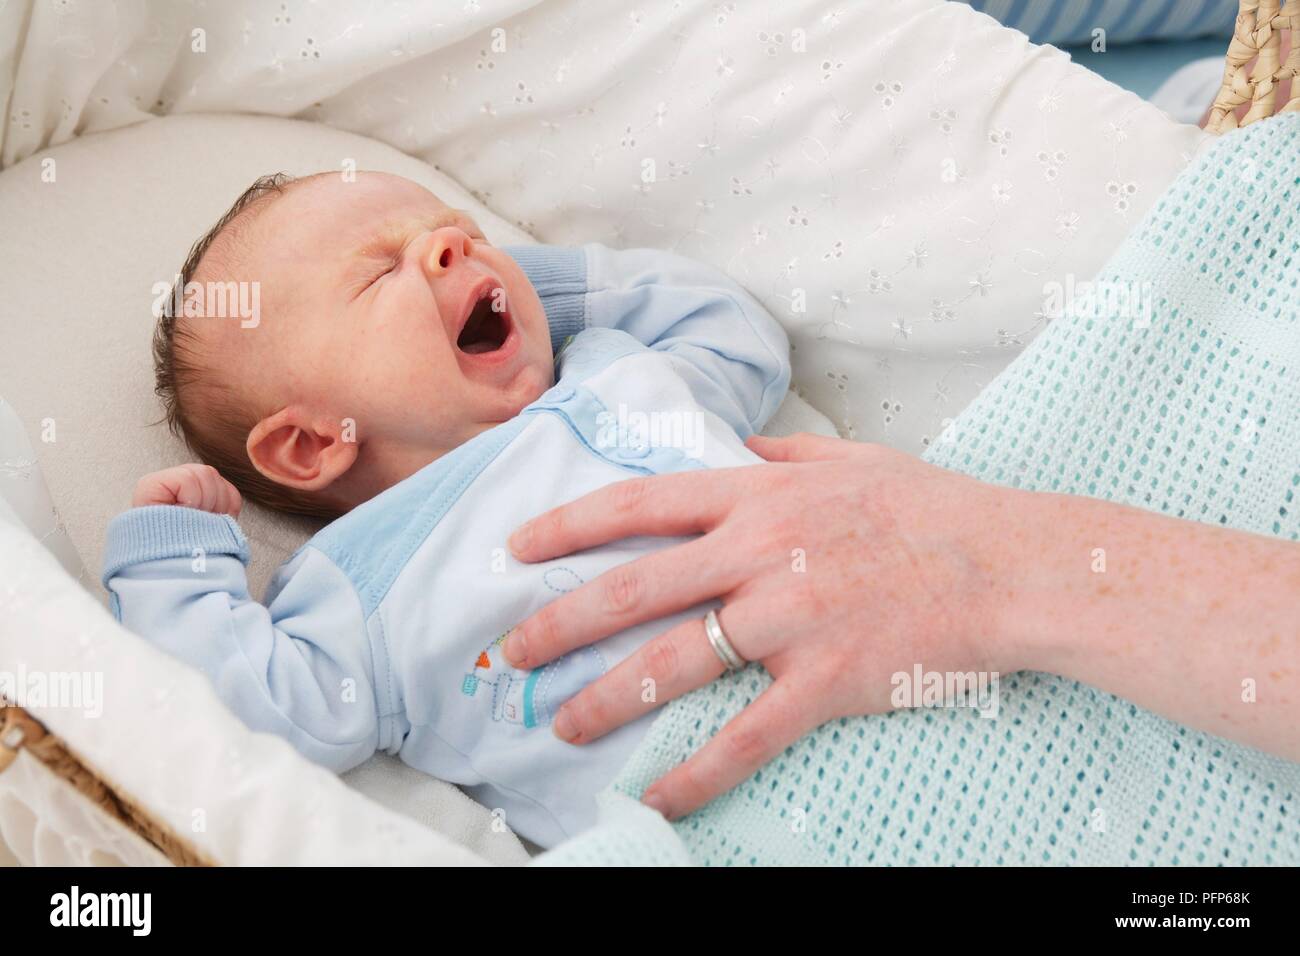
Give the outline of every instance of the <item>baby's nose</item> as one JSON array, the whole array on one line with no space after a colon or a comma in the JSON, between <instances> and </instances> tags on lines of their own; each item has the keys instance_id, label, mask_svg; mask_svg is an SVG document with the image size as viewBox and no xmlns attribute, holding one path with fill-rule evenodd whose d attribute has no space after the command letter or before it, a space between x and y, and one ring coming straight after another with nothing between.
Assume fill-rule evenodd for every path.
<instances>
[{"instance_id":1,"label":"baby's nose","mask_svg":"<svg viewBox=\"0 0 1300 956\"><path fill-rule=\"evenodd\" d=\"M466 232L455 226L447 226L434 230L433 241L429 254L428 267L431 273L445 272L453 267L459 259L466 257L470 254L473 240Z\"/></svg>"}]
</instances>

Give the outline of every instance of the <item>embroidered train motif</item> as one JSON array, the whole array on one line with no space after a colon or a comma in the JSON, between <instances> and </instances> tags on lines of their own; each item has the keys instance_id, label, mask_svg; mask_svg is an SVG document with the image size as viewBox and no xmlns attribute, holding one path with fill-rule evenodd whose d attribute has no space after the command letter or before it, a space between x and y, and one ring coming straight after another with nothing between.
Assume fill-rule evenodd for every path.
<instances>
[{"instance_id":1,"label":"embroidered train motif","mask_svg":"<svg viewBox=\"0 0 1300 956\"><path fill-rule=\"evenodd\" d=\"M580 648L540 668L522 672L503 659L502 646L509 631L500 634L479 653L473 665L462 677L461 690L466 697L490 700L492 719L532 728L549 724L562 704L589 683L606 672L606 662L594 645ZM561 593L573 590L583 583L581 577L568 568L550 568L542 578L549 589Z\"/></svg>"}]
</instances>

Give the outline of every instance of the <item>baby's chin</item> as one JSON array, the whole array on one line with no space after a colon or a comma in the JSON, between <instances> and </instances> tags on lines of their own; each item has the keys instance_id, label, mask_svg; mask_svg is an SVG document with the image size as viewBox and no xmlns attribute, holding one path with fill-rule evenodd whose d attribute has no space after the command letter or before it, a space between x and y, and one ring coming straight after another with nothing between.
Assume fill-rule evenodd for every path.
<instances>
[{"instance_id":1,"label":"baby's chin","mask_svg":"<svg viewBox=\"0 0 1300 956\"><path fill-rule=\"evenodd\" d=\"M535 401L554 385L554 378L553 371L548 370L544 377L539 377L534 385L524 392L523 399L516 413Z\"/></svg>"},{"instance_id":2,"label":"baby's chin","mask_svg":"<svg viewBox=\"0 0 1300 956\"><path fill-rule=\"evenodd\" d=\"M554 366L549 362L536 362L523 369L516 378L506 397L506 412L503 417L503 421L515 417L526 407L535 401L554 385Z\"/></svg>"}]
</instances>

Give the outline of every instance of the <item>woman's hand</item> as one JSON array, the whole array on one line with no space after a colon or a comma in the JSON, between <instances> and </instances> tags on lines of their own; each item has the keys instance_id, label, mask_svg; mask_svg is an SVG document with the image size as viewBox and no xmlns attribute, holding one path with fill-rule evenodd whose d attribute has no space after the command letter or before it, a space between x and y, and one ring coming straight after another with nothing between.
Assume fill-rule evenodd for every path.
<instances>
[{"instance_id":1,"label":"woman's hand","mask_svg":"<svg viewBox=\"0 0 1300 956\"><path fill-rule=\"evenodd\" d=\"M538 517L519 529L509 542L519 560L541 561L631 535L674 536L701 532L702 537L622 565L547 605L515 629L503 648L512 664L529 669L632 625L721 598L720 623L733 646L746 660L763 662L775 683L696 754L648 790L644 800L671 818L689 812L743 780L810 730L832 718L891 710L892 675L920 664L928 671L1002 670L1008 663L991 637L999 632L994 548L1010 493L884 447L801 434L783 439L751 438L747 446L774 464L674 474L615 483ZM724 668L705 637L702 615L659 636L565 704L555 719L556 735L580 745L718 677ZM655 703L642 702L642 681L654 680Z\"/></svg>"},{"instance_id":2,"label":"woman's hand","mask_svg":"<svg viewBox=\"0 0 1300 956\"><path fill-rule=\"evenodd\" d=\"M545 560L631 535L703 535L610 570L543 608L515 629L503 649L515 666L533 667L627 627L721 598L721 626L740 655L765 665L775 682L694 756L652 785L642 799L671 817L687 813L740 782L802 735L831 718L890 710L893 674L914 670L986 674L1033 670L1066 676L1109 692L1180 723L1300 762L1300 613L1300 544L1084 497L1016 490L979 482L882 447L799 434L787 439L750 438L748 446L773 464L665 475L616 483L542 515L522 527L510 544L521 561ZM720 675L724 668L707 641L701 618L670 629L566 703L555 719L555 733L573 743L587 742ZM642 680L656 684L656 701L642 702Z\"/></svg>"}]
</instances>

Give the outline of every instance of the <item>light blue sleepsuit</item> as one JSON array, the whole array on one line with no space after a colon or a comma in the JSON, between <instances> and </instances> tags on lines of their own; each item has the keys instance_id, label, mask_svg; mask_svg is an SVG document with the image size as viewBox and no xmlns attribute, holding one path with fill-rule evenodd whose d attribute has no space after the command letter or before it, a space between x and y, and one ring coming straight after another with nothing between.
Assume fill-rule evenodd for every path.
<instances>
[{"instance_id":1,"label":"light blue sleepsuit","mask_svg":"<svg viewBox=\"0 0 1300 956\"><path fill-rule=\"evenodd\" d=\"M103 579L122 624L205 673L228 706L253 729L281 735L312 760L341 773L383 750L428 773L462 786L524 836L548 847L594 822L594 795L612 779L648 725L649 715L589 745L569 746L548 727L560 703L676 622L701 616L713 603L624 631L529 673L505 665L498 643L508 629L559 595L626 561L682 539L632 538L553 561L525 565L510 556L505 539L519 523L593 489L634 476L756 462L742 441L765 424L787 392L790 370L787 338L778 323L738 285L712 268L672 253L588 246L518 246L505 249L526 272L546 310L557 357L557 383L511 420L491 428L322 529L275 573L263 604L251 599L245 577L248 545L234 518L177 506L136 507L114 518L108 531Z\"/></svg>"}]
</instances>

